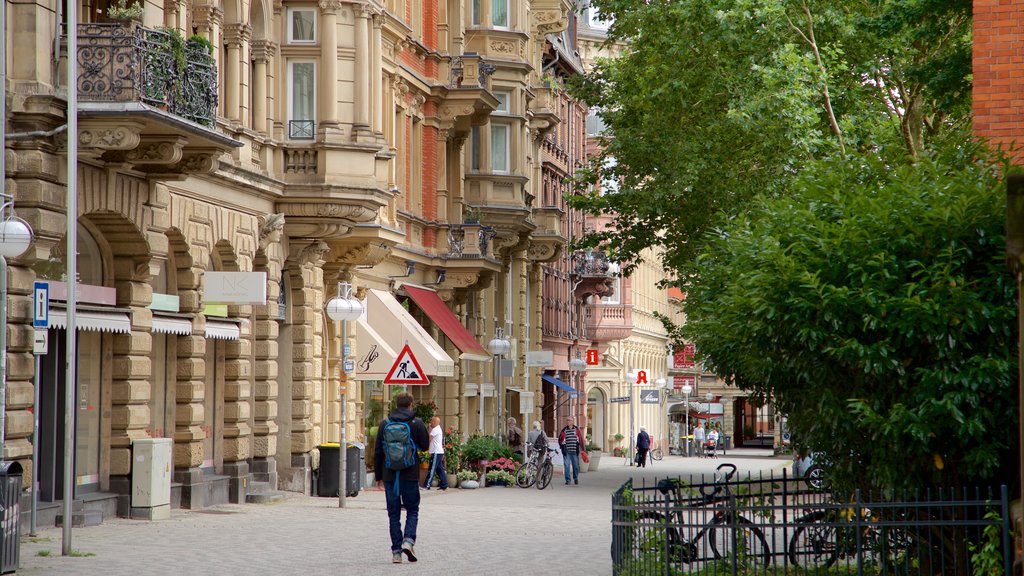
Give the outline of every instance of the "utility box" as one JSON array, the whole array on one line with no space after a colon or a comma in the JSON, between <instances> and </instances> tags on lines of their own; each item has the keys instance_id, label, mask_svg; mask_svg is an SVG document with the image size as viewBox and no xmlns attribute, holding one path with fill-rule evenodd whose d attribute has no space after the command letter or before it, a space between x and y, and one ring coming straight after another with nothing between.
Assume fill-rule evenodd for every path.
<instances>
[{"instance_id":1,"label":"utility box","mask_svg":"<svg viewBox=\"0 0 1024 576\"><path fill-rule=\"evenodd\" d=\"M172 464L172 440L168 438L146 438L133 441L132 489L130 517L154 520L170 518L170 503Z\"/></svg>"}]
</instances>

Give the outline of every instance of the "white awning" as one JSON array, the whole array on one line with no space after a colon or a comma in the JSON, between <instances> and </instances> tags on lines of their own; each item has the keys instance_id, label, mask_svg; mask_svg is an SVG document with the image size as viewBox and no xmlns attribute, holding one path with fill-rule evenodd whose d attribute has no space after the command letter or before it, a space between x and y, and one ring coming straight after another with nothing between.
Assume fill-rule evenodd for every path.
<instances>
[{"instance_id":1,"label":"white awning","mask_svg":"<svg viewBox=\"0 0 1024 576\"><path fill-rule=\"evenodd\" d=\"M480 394L480 389L478 384L474 383L465 383L464 397L478 397ZM494 383L483 383L483 397L494 397L495 395Z\"/></svg>"},{"instance_id":2,"label":"white awning","mask_svg":"<svg viewBox=\"0 0 1024 576\"><path fill-rule=\"evenodd\" d=\"M513 392L518 393L520 398L520 414L531 414L534 409L534 394L533 392L513 387L507 387L506 390Z\"/></svg>"},{"instance_id":3,"label":"white awning","mask_svg":"<svg viewBox=\"0 0 1024 576\"><path fill-rule=\"evenodd\" d=\"M370 325L364 315L356 319L356 330L357 354L355 375L348 376L356 380L383 380L397 359L398 354Z\"/></svg>"},{"instance_id":4,"label":"white awning","mask_svg":"<svg viewBox=\"0 0 1024 576\"><path fill-rule=\"evenodd\" d=\"M77 310L76 315L76 326L77 330L122 333L131 333L130 315L126 312L119 311ZM50 308L48 316L48 328L67 328L67 309L56 309Z\"/></svg>"},{"instance_id":5,"label":"white awning","mask_svg":"<svg viewBox=\"0 0 1024 576\"><path fill-rule=\"evenodd\" d=\"M238 324L234 322L223 320L215 320L207 317L206 321L205 336L210 339L231 340L238 340L240 337L240 328Z\"/></svg>"},{"instance_id":6,"label":"white awning","mask_svg":"<svg viewBox=\"0 0 1024 576\"><path fill-rule=\"evenodd\" d=\"M370 288L367 292L366 304L367 310L366 319L367 323L393 351L400 353L404 346L408 344L414 356L425 373L432 376L447 377L454 377L454 361L444 350L395 298L390 292Z\"/></svg>"},{"instance_id":7,"label":"white awning","mask_svg":"<svg viewBox=\"0 0 1024 576\"><path fill-rule=\"evenodd\" d=\"M192 322L186 318L171 317L154 315L152 321L152 332L179 335L190 335L192 332Z\"/></svg>"}]
</instances>

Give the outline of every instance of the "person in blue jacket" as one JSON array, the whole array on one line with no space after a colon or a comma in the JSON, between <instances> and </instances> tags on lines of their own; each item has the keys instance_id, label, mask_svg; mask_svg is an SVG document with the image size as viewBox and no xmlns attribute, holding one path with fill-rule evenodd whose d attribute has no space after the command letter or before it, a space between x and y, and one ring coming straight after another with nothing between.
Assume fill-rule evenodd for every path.
<instances>
[{"instance_id":1,"label":"person in blue jacket","mask_svg":"<svg viewBox=\"0 0 1024 576\"><path fill-rule=\"evenodd\" d=\"M636 460L639 467L646 467L647 456L650 450L651 444L649 435L645 428L641 426L636 442L637 453Z\"/></svg>"}]
</instances>

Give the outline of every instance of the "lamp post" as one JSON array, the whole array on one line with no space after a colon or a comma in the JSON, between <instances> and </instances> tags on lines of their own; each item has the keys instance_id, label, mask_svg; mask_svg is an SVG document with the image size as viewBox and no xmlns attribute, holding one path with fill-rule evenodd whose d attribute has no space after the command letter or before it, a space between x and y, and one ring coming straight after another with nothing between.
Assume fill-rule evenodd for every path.
<instances>
[{"instance_id":1,"label":"lamp post","mask_svg":"<svg viewBox=\"0 0 1024 576\"><path fill-rule=\"evenodd\" d=\"M352 296L352 285L347 282L339 282L337 296L329 301L326 306L326 313L332 320L341 322L341 350L342 372L339 391L339 508L344 508L346 504L347 462L346 413L348 376L344 368L348 356L347 335L347 322L358 318L362 313L364 309L362 302Z\"/></svg>"},{"instance_id":2,"label":"lamp post","mask_svg":"<svg viewBox=\"0 0 1024 576\"><path fill-rule=\"evenodd\" d=\"M577 397L579 397L583 387L579 381L582 372L586 371L587 363L581 358L579 350L576 355L569 363L569 368L570 372L573 376L573 386L577 391ZM570 397L569 405L570 409L570 414L579 422L578 414L574 414L572 398ZM576 411L580 410L579 402L576 403Z\"/></svg>"},{"instance_id":3,"label":"lamp post","mask_svg":"<svg viewBox=\"0 0 1024 576\"><path fill-rule=\"evenodd\" d=\"M689 412L690 410L688 401L688 397L693 390L693 387L689 384L684 384L682 387L682 391L684 395L685 413L685 429L687 442L686 443L686 455L687 457L691 455L691 448L692 434L689 427Z\"/></svg>"},{"instance_id":4,"label":"lamp post","mask_svg":"<svg viewBox=\"0 0 1024 576\"><path fill-rule=\"evenodd\" d=\"M626 382L628 386L630 410L630 428L629 451L628 457L630 466L632 466L635 458L635 421L634 396L634 386L638 375L635 370L630 370L626 375Z\"/></svg>"},{"instance_id":5,"label":"lamp post","mask_svg":"<svg viewBox=\"0 0 1024 576\"><path fill-rule=\"evenodd\" d=\"M509 340L504 337L504 330L500 327L495 327L495 338L489 341L487 347L489 353L493 356L494 368L494 379L495 393L497 397L495 420L495 436L502 442L504 438L504 434L502 430L503 422L503 406L504 392L500 388L500 361L505 355L511 351L511 344ZM480 408L481 414L480 421L481 433L483 430L483 422L484 404L483 387L481 384L480 389Z\"/></svg>"}]
</instances>

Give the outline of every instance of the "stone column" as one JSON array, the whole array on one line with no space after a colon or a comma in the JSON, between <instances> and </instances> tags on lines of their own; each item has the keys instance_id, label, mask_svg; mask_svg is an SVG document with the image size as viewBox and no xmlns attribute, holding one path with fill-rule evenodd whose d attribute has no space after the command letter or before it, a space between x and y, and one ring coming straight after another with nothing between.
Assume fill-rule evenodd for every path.
<instances>
[{"instance_id":1,"label":"stone column","mask_svg":"<svg viewBox=\"0 0 1024 576\"><path fill-rule=\"evenodd\" d=\"M380 13L374 13L371 18L372 22L371 47L371 63L369 81L371 91L372 131L376 134L383 135L383 82L382 41L382 24L383 18Z\"/></svg>"},{"instance_id":2,"label":"stone column","mask_svg":"<svg viewBox=\"0 0 1024 576\"><path fill-rule=\"evenodd\" d=\"M254 67L253 90L253 128L259 133L267 134L267 106L268 84L267 74L269 61L273 56L277 46L273 42L266 40L257 40L252 43L252 54L255 61Z\"/></svg>"},{"instance_id":3,"label":"stone column","mask_svg":"<svg viewBox=\"0 0 1024 576\"><path fill-rule=\"evenodd\" d=\"M364 4L360 4L354 8L355 20L355 54L354 77L354 119L353 126L356 133L370 131L370 70L372 55L370 44L370 20L374 12L373 8Z\"/></svg>"},{"instance_id":4,"label":"stone column","mask_svg":"<svg viewBox=\"0 0 1024 576\"><path fill-rule=\"evenodd\" d=\"M321 23L320 102L318 107L319 125L319 130L323 135L338 128L338 54L337 13L341 6L341 0L321 0L319 4L322 14Z\"/></svg>"},{"instance_id":5,"label":"stone column","mask_svg":"<svg viewBox=\"0 0 1024 576\"><path fill-rule=\"evenodd\" d=\"M283 219L274 215L261 223L260 236L260 248L254 261L254 270L267 272L267 301L265 305L253 306L253 352L254 362L252 472L254 482L266 482L270 489L277 489L277 462L275 456L277 451L278 381L279 327L278 318L280 313L278 300L282 287L279 281L282 269L283 255L280 239L284 223Z\"/></svg>"},{"instance_id":6,"label":"stone column","mask_svg":"<svg viewBox=\"0 0 1024 576\"><path fill-rule=\"evenodd\" d=\"M251 456L252 431L250 426L252 387L250 378L252 374L251 358L253 333L250 318L252 314L250 305L231 305L229 309L229 317L242 319L239 340L226 341L224 366L223 417L223 474L229 477L229 501L236 503L244 502L249 471L248 460Z\"/></svg>"},{"instance_id":7,"label":"stone column","mask_svg":"<svg viewBox=\"0 0 1024 576\"><path fill-rule=\"evenodd\" d=\"M448 149L451 129L435 129L435 159L436 175L435 182L436 196L437 222L451 222L449 215L448 164L449 153Z\"/></svg>"},{"instance_id":8,"label":"stone column","mask_svg":"<svg viewBox=\"0 0 1024 576\"><path fill-rule=\"evenodd\" d=\"M111 402L110 461L110 489L121 494L130 494L130 475L132 468L132 441L147 437L146 428L151 420L148 404L152 391L149 379L152 371L152 337L151 333L152 313L148 306L152 300L152 288L146 279L140 279L135 274L135 263L129 258L114 258L115 277L128 277L132 279L117 281L117 305L132 309L132 333L113 335ZM126 513L131 501L127 500L119 508Z\"/></svg>"},{"instance_id":9,"label":"stone column","mask_svg":"<svg viewBox=\"0 0 1024 576\"><path fill-rule=\"evenodd\" d=\"M203 400L205 391L205 358L207 341L205 335L205 316L203 316L200 286L203 268L193 267L178 268L176 280L181 312L194 314L192 335L177 337L177 372L174 443L173 457L175 470L172 481L182 483L181 504L183 508L203 508L208 502L203 487L203 474L200 469L203 460L204 418ZM208 252L196 250L191 255L194 261L205 262L210 258Z\"/></svg>"},{"instance_id":10,"label":"stone column","mask_svg":"<svg viewBox=\"0 0 1024 576\"><path fill-rule=\"evenodd\" d=\"M290 450L293 473L303 475L303 492L309 495L311 488L311 473L314 462L314 451L319 440L316 436L314 407L318 394L322 391L323 277L322 265L329 248L326 243L318 240L300 246L289 259L288 272L291 276L292 328L292 372L290 416L291 422Z\"/></svg>"},{"instance_id":11,"label":"stone column","mask_svg":"<svg viewBox=\"0 0 1024 576\"><path fill-rule=\"evenodd\" d=\"M240 109L242 101L241 72L241 63L242 45L248 39L249 27L241 23L233 23L224 26L224 41L227 45L227 60L222 66L225 73L225 89L224 93L225 107L225 114L228 119L236 122L240 122Z\"/></svg>"}]
</instances>

